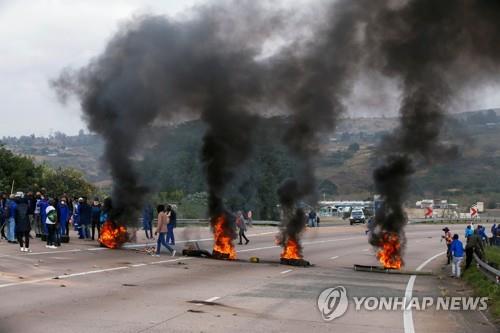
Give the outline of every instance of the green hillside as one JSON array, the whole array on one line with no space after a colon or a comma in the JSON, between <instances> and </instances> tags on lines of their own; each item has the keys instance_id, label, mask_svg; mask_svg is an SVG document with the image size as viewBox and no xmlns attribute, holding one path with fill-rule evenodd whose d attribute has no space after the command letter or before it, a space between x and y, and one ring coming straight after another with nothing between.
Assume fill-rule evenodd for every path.
<instances>
[{"instance_id":1,"label":"green hillside","mask_svg":"<svg viewBox=\"0 0 500 333\"><path fill-rule=\"evenodd\" d=\"M500 119L494 110L457 114L447 120L442 139L448 143L457 145L460 152L459 158L438 164L430 165L416 160L416 172L412 180L408 202L424 198L441 198L467 205L476 201L485 201L492 208L500 199ZM373 196L372 172L382 156L376 151L380 140L397 125L397 119L392 118L358 119L344 119L335 133L322 135L318 154L315 159L319 199L364 199ZM193 121L174 126L159 128L145 138L136 156L138 170L153 192L181 201L193 193L198 199L206 189L199 156L205 127L200 121ZM273 118L262 121L254 135L255 148L250 159L236 171L234 181L228 185L227 204L234 209L253 209L259 218L274 218L278 215L276 189L282 180L295 174L294 168L296 164L280 141L287 124L287 118ZM33 156L34 160L54 166L72 167L84 172L87 179L103 188L109 188L110 182L109 174L100 167L99 156L102 152L103 142L96 136L81 133L77 136L68 136L58 133L50 138L27 137L2 139L7 147L17 153Z\"/></svg>"}]
</instances>

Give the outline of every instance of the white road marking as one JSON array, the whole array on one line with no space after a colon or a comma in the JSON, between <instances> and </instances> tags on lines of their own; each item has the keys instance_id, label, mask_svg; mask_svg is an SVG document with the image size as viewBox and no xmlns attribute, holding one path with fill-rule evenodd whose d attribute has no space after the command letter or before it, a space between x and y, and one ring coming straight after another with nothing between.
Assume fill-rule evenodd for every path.
<instances>
[{"instance_id":1,"label":"white road marking","mask_svg":"<svg viewBox=\"0 0 500 333\"><path fill-rule=\"evenodd\" d=\"M339 258L339 256L334 256L332 257L328 258L332 260Z\"/></svg>"},{"instance_id":2,"label":"white road marking","mask_svg":"<svg viewBox=\"0 0 500 333\"><path fill-rule=\"evenodd\" d=\"M53 251L37 252L26 253L26 255L34 255L49 254L66 253L76 252L80 252L84 250L80 249L72 249L70 250L64 250L56 251L58 250Z\"/></svg>"},{"instance_id":3,"label":"white road marking","mask_svg":"<svg viewBox=\"0 0 500 333\"><path fill-rule=\"evenodd\" d=\"M362 250L362 252L368 252L369 250L370 249L366 249Z\"/></svg>"},{"instance_id":4,"label":"white road marking","mask_svg":"<svg viewBox=\"0 0 500 333\"><path fill-rule=\"evenodd\" d=\"M131 267L129 266L119 266L121 267L116 267L98 270L89 271L85 272L76 273L64 275L60 275L55 277L54 279L65 279L78 276L82 276L87 275L99 273L113 271L127 269Z\"/></svg>"},{"instance_id":5,"label":"white road marking","mask_svg":"<svg viewBox=\"0 0 500 333\"><path fill-rule=\"evenodd\" d=\"M213 302L221 298L216 296L214 297L212 297L204 301L205 302L209 303L212 302Z\"/></svg>"},{"instance_id":6,"label":"white road marking","mask_svg":"<svg viewBox=\"0 0 500 333\"><path fill-rule=\"evenodd\" d=\"M412 309L404 309L403 315L404 333L415 333L413 318L412 313ZM406 287L405 294L405 302L409 302L412 296L414 284L416 279L416 275L412 275L409 279ZM430 262L440 256L446 253L446 251L437 254L429 258L416 268L416 271L420 271L422 269Z\"/></svg>"},{"instance_id":7,"label":"white road marking","mask_svg":"<svg viewBox=\"0 0 500 333\"><path fill-rule=\"evenodd\" d=\"M290 269L280 272L280 274L286 274L293 271L292 269Z\"/></svg>"},{"instance_id":8,"label":"white road marking","mask_svg":"<svg viewBox=\"0 0 500 333\"><path fill-rule=\"evenodd\" d=\"M130 266L133 267L135 267L133 268L145 266L148 264L142 263L138 264L134 264Z\"/></svg>"},{"instance_id":9,"label":"white road marking","mask_svg":"<svg viewBox=\"0 0 500 333\"><path fill-rule=\"evenodd\" d=\"M122 266L104 269L70 274L56 276L54 277L48 277L39 279L3 284L0 285L0 288L4 288L13 286L17 286L27 284L32 284L41 282L45 282L60 279L65 279L82 276L107 272L121 270L139 267L149 265L145 263L140 263L126 266ZM179 258L166 260L149 263L151 265L163 263L174 262L182 260L189 260L194 258L188 257Z\"/></svg>"},{"instance_id":10,"label":"white road marking","mask_svg":"<svg viewBox=\"0 0 500 333\"><path fill-rule=\"evenodd\" d=\"M336 239L332 239L320 241L317 241L303 242L302 245L310 245L326 243L334 242L343 241L361 238L365 238L363 236L359 236L357 237L344 238ZM263 250L277 248L281 248L281 246L276 245L274 246L263 247L257 248L246 249L235 251L239 253L242 252L247 252Z\"/></svg>"}]
</instances>

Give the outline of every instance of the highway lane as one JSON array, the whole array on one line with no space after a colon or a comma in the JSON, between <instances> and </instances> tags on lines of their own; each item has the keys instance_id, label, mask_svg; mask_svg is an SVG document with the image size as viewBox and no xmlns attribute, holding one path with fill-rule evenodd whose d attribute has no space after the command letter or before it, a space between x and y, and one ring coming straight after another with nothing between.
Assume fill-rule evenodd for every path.
<instances>
[{"instance_id":1,"label":"highway lane","mask_svg":"<svg viewBox=\"0 0 500 333\"><path fill-rule=\"evenodd\" d=\"M13 332L36 332L56 329L61 332L119 332L218 331L229 328L244 331L303 331L308 328L323 331L343 329L349 332L406 332L402 311L369 311L357 312L351 305L345 315L330 322L323 322L316 306L317 295L325 288L341 285L347 288L349 296L404 296L410 276L357 272L352 270L352 264L377 264L372 248L368 245L362 226L336 226L308 230L303 237L305 258L313 263L314 267L300 268L278 265L280 249L274 245L275 228L257 227L250 230L250 245L237 246L239 261L232 262L195 258L172 258L166 254L157 259L132 249L106 250L87 242L73 242L59 250L47 251L35 243L34 253L27 255L16 252L12 245L0 244L1 296L0 328ZM435 312L412 312L415 332L496 332L479 313L439 313ZM428 258L442 251L444 246L439 240L442 226L417 225L407 227L408 244L405 258L408 269L414 269ZM446 278L447 271L441 269L444 259L442 255L430 263L425 269L432 269L438 276L416 278L413 290L414 295L442 295L445 286L448 293L460 292L464 287ZM178 239L207 239L199 242L201 247L211 248L210 233L203 228L177 233ZM259 256L266 263L254 264L247 261L250 256ZM178 241L178 250L182 249L183 243ZM63 278L54 280L55 275ZM206 304L199 301L211 300Z\"/></svg>"}]
</instances>

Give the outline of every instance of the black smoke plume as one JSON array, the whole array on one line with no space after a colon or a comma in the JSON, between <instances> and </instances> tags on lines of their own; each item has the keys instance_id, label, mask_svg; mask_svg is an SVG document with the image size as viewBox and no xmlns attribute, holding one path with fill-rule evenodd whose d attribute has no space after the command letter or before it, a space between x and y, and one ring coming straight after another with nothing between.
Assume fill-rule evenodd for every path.
<instances>
[{"instance_id":1,"label":"black smoke plume","mask_svg":"<svg viewBox=\"0 0 500 333\"><path fill-rule=\"evenodd\" d=\"M320 137L333 131L345 109L342 99L348 96L362 54L361 39L359 34L367 9L365 1L345 1L326 6L327 13L325 21L316 27L314 37L303 45L299 55L285 60L278 58L277 71L281 74L280 81L291 86L285 89L285 104L292 114L291 123L282 140L296 160L298 165L297 177L283 182L278 191L283 213L282 224L282 246L286 245L289 237L299 241L299 237L305 226L305 212L301 203L307 199L314 207L317 201L316 184L314 170L314 159L318 156Z\"/></svg>"},{"instance_id":2,"label":"black smoke plume","mask_svg":"<svg viewBox=\"0 0 500 333\"><path fill-rule=\"evenodd\" d=\"M76 95L80 102L90 130L99 134L105 139L104 159L111 170L113 182L114 218L128 224L134 224L137 212L141 209L147 189L143 186L133 166L133 160L141 140L149 131L160 130L154 123L173 119L200 116L209 125L204 140L202 156L209 186L209 208L211 216L224 211L222 198L226 184L231 180L236 169L251 152L250 140L257 118L250 115L248 105L258 99L261 92L262 65L255 62L263 40L279 20L275 17L268 17L267 12L251 2L239 2L198 8L188 20L178 22L163 16L148 15L133 19L112 38L101 55L79 70L65 70L52 84L63 101L70 95Z\"/></svg>"},{"instance_id":3,"label":"black smoke plume","mask_svg":"<svg viewBox=\"0 0 500 333\"><path fill-rule=\"evenodd\" d=\"M385 202L383 210L377 213L370 243L379 247L385 232L397 233L401 237L402 251L404 247L404 230L407 220L403 207L409 184L409 177L415 172L415 160L421 160L428 164L452 158L458 153L456 147L444 145L440 141L440 135L444 124L446 111L451 107L453 97L457 96L462 88L472 83L475 78L488 76L484 70L491 66L492 59L498 65L499 46L490 44L492 40L500 38L500 5L499 1L480 0L474 1L464 0L460 1L450 0L437 1L427 0L387 1L373 13L373 18L367 26L367 44L371 65L380 69L383 74L398 79L402 88L400 115L401 119L399 128L384 140L382 152L387 156L385 163L374 171L375 187Z\"/></svg>"}]
</instances>

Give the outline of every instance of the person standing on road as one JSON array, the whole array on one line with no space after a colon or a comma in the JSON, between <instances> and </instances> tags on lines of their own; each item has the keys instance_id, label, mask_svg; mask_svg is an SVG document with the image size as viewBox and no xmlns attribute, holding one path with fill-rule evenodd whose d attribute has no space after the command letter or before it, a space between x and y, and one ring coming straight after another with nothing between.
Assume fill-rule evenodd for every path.
<instances>
[{"instance_id":1,"label":"person standing on road","mask_svg":"<svg viewBox=\"0 0 500 333\"><path fill-rule=\"evenodd\" d=\"M450 248L453 239L449 228L447 227L446 227L441 230L445 233L444 234L442 237L442 241L444 238L447 248L447 264L450 264L451 262L452 256Z\"/></svg>"},{"instance_id":2,"label":"person standing on road","mask_svg":"<svg viewBox=\"0 0 500 333\"><path fill-rule=\"evenodd\" d=\"M31 226L30 221L28 214L29 210L29 204L27 198L19 198L17 200L15 214L15 231L17 239L19 243L21 252L31 252L29 247Z\"/></svg>"},{"instance_id":3,"label":"person standing on road","mask_svg":"<svg viewBox=\"0 0 500 333\"><path fill-rule=\"evenodd\" d=\"M45 192L41 191L40 199L38 203L40 214L41 228L40 226L41 231L41 235L48 235L48 230L46 224L45 226L46 218L46 214L47 208L49 205L48 199L45 196Z\"/></svg>"},{"instance_id":4,"label":"person standing on road","mask_svg":"<svg viewBox=\"0 0 500 333\"><path fill-rule=\"evenodd\" d=\"M459 238L458 234L454 234L452 242L450 246L450 251L453 258L452 271L452 276L459 278L460 278L461 274L461 264L463 260L464 251L462 242L459 239Z\"/></svg>"},{"instance_id":5,"label":"person standing on road","mask_svg":"<svg viewBox=\"0 0 500 333\"><path fill-rule=\"evenodd\" d=\"M156 230L154 235L158 235L157 245L156 252L155 256L160 256L161 245L165 246L171 253L175 257L176 251L170 247L166 241L167 227L170 222L169 217L165 211L165 205L158 205L157 209L158 215L158 222Z\"/></svg>"},{"instance_id":6,"label":"person standing on road","mask_svg":"<svg viewBox=\"0 0 500 333\"><path fill-rule=\"evenodd\" d=\"M100 229L101 223L100 225L101 205L98 197L95 197L91 208L91 239L95 241L95 231L97 228L97 237L99 240L100 236Z\"/></svg>"},{"instance_id":7,"label":"person standing on road","mask_svg":"<svg viewBox=\"0 0 500 333\"><path fill-rule=\"evenodd\" d=\"M238 211L236 217L236 226L238 227L239 231L239 245L242 245L242 238L244 238L246 242L245 241L245 245L249 243L249 239L246 237L245 233L246 229L246 225L244 217L241 211Z\"/></svg>"},{"instance_id":8,"label":"person standing on road","mask_svg":"<svg viewBox=\"0 0 500 333\"><path fill-rule=\"evenodd\" d=\"M92 211L91 207L87 202L87 197L83 197L79 199L78 214L79 215L80 233L79 238L82 239L90 240L90 230L89 228L91 224Z\"/></svg>"},{"instance_id":9,"label":"person standing on road","mask_svg":"<svg viewBox=\"0 0 500 333\"><path fill-rule=\"evenodd\" d=\"M174 228L176 228L176 213L173 209L171 205L168 205L166 210L169 217L170 222L167 226L167 242L171 245L175 245Z\"/></svg>"},{"instance_id":10,"label":"person standing on road","mask_svg":"<svg viewBox=\"0 0 500 333\"><path fill-rule=\"evenodd\" d=\"M57 212L55 206L56 205L55 200L51 200L45 210L45 214L44 215L46 216L45 225L47 229L47 242L46 247L49 248L53 249L58 248L55 246L56 236L56 235Z\"/></svg>"},{"instance_id":11,"label":"person standing on road","mask_svg":"<svg viewBox=\"0 0 500 333\"><path fill-rule=\"evenodd\" d=\"M35 208L34 212L35 226L34 231L35 229L35 237L40 238L42 234L42 224L40 210L40 206L41 194L40 192L36 192L35 199Z\"/></svg>"},{"instance_id":12,"label":"person standing on road","mask_svg":"<svg viewBox=\"0 0 500 333\"><path fill-rule=\"evenodd\" d=\"M36 205L36 201L34 197L33 192L29 191L31 192L28 192L26 198L27 198L28 206L28 212L27 212L30 225L30 231L34 229L35 227L35 220L34 216ZM29 238L33 238L30 232L29 237Z\"/></svg>"},{"instance_id":13,"label":"person standing on road","mask_svg":"<svg viewBox=\"0 0 500 333\"><path fill-rule=\"evenodd\" d=\"M8 224L8 242L12 244L16 244L17 242L15 236L15 212L16 208L15 195L11 194L8 201L7 202Z\"/></svg>"},{"instance_id":14,"label":"person standing on road","mask_svg":"<svg viewBox=\"0 0 500 333\"><path fill-rule=\"evenodd\" d=\"M308 217L309 221L309 227L317 227L317 215L315 211L313 210L312 209L309 213Z\"/></svg>"},{"instance_id":15,"label":"person standing on road","mask_svg":"<svg viewBox=\"0 0 500 333\"><path fill-rule=\"evenodd\" d=\"M66 235L70 216L70 209L67 203L67 198L63 196L57 206L58 218L58 228L57 232L59 236Z\"/></svg>"},{"instance_id":16,"label":"person standing on road","mask_svg":"<svg viewBox=\"0 0 500 333\"><path fill-rule=\"evenodd\" d=\"M150 203L148 203L144 206L143 210L142 215L143 228L145 232L146 238L149 240L154 238L153 235L153 217L154 213L153 208Z\"/></svg>"}]
</instances>

